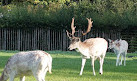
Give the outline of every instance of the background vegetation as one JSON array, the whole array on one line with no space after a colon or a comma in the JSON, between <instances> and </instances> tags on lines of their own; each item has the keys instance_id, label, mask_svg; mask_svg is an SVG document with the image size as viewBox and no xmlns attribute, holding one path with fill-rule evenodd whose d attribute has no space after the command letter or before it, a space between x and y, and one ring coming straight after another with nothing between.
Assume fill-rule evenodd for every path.
<instances>
[{"instance_id":1,"label":"background vegetation","mask_svg":"<svg viewBox=\"0 0 137 81\"><path fill-rule=\"evenodd\" d=\"M73 16L76 19L75 24L76 25L78 29L87 27L87 22L86 17L90 17L92 18L94 22L94 26L97 28L106 29L117 29L121 30L129 28L133 28L137 27L137 0L19 0L1 0L0 15L0 27L3 28L35 28L40 27L54 29L66 29L70 27L71 19Z\"/></svg>"},{"instance_id":2,"label":"background vegetation","mask_svg":"<svg viewBox=\"0 0 137 81\"><path fill-rule=\"evenodd\" d=\"M130 58L127 57L126 66L120 66L116 67L115 65L116 61L116 55L113 53L107 53L105 58L103 68L104 74L102 75L99 74L99 61L97 60L96 59L95 64L96 76L93 76L91 64L91 60L87 60L82 76L79 76L79 74L81 66L81 55L80 57L79 53L72 51L74 52L66 51L48 51L48 53L50 53L53 58L53 65L52 74L47 73L46 78L45 80L48 81L137 81L137 68L136 70L137 64L137 58L133 60L134 59ZM19 51L0 51L0 76L8 59L11 56L18 52ZM26 81L36 81L36 79L32 76L27 76L26 79ZM135 56L137 54L133 53L128 53L127 56ZM15 81L19 81L19 78L16 78Z\"/></svg>"}]
</instances>

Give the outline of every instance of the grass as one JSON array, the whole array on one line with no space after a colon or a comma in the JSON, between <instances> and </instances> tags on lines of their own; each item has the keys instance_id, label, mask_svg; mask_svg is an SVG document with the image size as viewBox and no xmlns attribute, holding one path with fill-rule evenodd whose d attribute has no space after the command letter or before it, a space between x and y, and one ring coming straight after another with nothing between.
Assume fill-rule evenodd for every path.
<instances>
[{"instance_id":1,"label":"grass","mask_svg":"<svg viewBox=\"0 0 137 81\"><path fill-rule=\"evenodd\" d=\"M97 61L95 61L95 64L96 76L93 76L92 69L90 62L92 60L87 60L82 76L79 76L79 74L81 66L81 57L78 52L72 51L48 51L48 53L50 53L53 58L53 63L52 74L47 73L46 77L46 81L137 81L137 60L133 60L132 58L127 58L126 65L127 66L120 66L116 67L115 64L116 55L112 53L107 53L105 59L103 69L104 73L103 75L99 75L99 62ZM14 54L19 51L0 51L0 76L2 72L7 61L10 56L14 55ZM36 81L36 79L32 76L27 76L26 79L26 81ZM126 56L136 56L137 54L133 53L130 53ZM15 78L15 80L13 81L19 81L19 78Z\"/></svg>"}]
</instances>

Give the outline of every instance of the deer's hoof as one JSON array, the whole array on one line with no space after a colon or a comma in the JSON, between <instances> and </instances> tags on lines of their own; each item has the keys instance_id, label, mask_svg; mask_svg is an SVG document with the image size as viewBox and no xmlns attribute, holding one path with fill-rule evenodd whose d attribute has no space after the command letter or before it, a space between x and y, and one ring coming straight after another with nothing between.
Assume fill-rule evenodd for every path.
<instances>
[{"instance_id":1,"label":"deer's hoof","mask_svg":"<svg viewBox=\"0 0 137 81\"><path fill-rule=\"evenodd\" d=\"M99 74L101 75L104 74L100 72Z\"/></svg>"}]
</instances>

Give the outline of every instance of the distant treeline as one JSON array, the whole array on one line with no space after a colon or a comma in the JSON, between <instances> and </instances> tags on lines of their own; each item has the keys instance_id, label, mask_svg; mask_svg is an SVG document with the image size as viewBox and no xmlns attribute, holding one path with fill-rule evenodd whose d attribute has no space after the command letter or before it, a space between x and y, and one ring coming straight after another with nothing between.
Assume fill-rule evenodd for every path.
<instances>
[{"instance_id":1,"label":"distant treeline","mask_svg":"<svg viewBox=\"0 0 137 81\"><path fill-rule=\"evenodd\" d=\"M0 28L39 28L37 27L53 29L57 30L64 29L68 29L70 28L71 18L74 17L75 17L75 25L76 25L78 29L84 29L86 28L88 23L87 22L86 18L89 17L87 18L91 17L94 22L93 24L94 28L99 28L107 30L114 29L122 30L128 28L133 28L137 27L137 0L1 0L0 15Z\"/></svg>"}]
</instances>

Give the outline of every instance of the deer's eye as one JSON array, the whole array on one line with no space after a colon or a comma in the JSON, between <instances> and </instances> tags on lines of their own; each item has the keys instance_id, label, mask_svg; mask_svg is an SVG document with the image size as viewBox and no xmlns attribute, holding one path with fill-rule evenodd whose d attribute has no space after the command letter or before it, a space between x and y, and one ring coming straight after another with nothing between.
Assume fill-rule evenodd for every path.
<instances>
[{"instance_id":1,"label":"deer's eye","mask_svg":"<svg viewBox=\"0 0 137 81\"><path fill-rule=\"evenodd\" d=\"M77 42L80 40L78 39L74 40Z\"/></svg>"},{"instance_id":2,"label":"deer's eye","mask_svg":"<svg viewBox=\"0 0 137 81\"><path fill-rule=\"evenodd\" d=\"M75 41L75 39L73 39L69 42L72 43L76 42Z\"/></svg>"}]
</instances>

